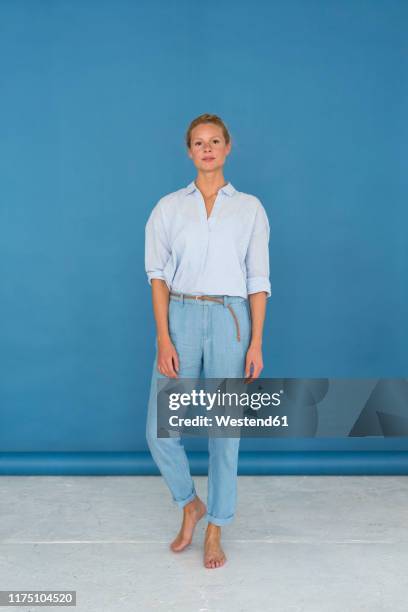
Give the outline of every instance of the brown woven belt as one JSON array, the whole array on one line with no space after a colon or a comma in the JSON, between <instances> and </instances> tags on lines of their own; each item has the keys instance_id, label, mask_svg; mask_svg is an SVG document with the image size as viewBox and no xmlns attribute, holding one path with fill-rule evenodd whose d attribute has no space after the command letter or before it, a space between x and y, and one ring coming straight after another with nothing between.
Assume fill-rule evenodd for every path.
<instances>
[{"instance_id":1,"label":"brown woven belt","mask_svg":"<svg viewBox=\"0 0 408 612\"><path fill-rule=\"evenodd\" d=\"M217 302L223 305L224 303L223 299L212 296L204 295L197 295L185 294L177 293L170 291L170 295L173 295L179 297L183 296L187 299L204 300ZM237 340L240 341L240 331L238 319L231 305L227 303L227 307L230 311L234 319L236 325L237 333Z\"/></svg>"}]
</instances>

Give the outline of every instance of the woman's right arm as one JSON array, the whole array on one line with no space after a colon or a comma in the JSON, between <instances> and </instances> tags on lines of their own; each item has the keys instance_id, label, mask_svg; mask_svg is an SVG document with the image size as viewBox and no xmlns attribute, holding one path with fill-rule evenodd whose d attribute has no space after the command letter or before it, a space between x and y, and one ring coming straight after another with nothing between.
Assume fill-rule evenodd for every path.
<instances>
[{"instance_id":1,"label":"woman's right arm","mask_svg":"<svg viewBox=\"0 0 408 612\"><path fill-rule=\"evenodd\" d=\"M177 352L170 336L168 324L169 290L164 280L153 278L151 280L152 292L153 310L156 323L158 352L157 361L157 369L164 375L173 378L177 378L179 369L179 360Z\"/></svg>"},{"instance_id":2,"label":"woman's right arm","mask_svg":"<svg viewBox=\"0 0 408 612\"><path fill-rule=\"evenodd\" d=\"M145 227L145 265L148 281L152 288L152 296L154 316L156 321L158 354L157 359L157 368L160 373L169 377L176 377L179 369L179 362L177 352L173 344L169 333L168 322L169 298L169 290L165 280L164 269L171 255L171 250L162 213L160 200L151 212Z\"/></svg>"}]
</instances>

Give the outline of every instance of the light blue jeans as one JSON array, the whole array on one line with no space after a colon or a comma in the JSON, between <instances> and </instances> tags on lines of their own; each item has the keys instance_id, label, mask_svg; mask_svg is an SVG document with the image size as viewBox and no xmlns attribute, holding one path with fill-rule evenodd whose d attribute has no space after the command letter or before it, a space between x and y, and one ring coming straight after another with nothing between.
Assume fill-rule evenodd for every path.
<instances>
[{"instance_id":1,"label":"light blue jeans","mask_svg":"<svg viewBox=\"0 0 408 612\"><path fill-rule=\"evenodd\" d=\"M179 368L178 377L183 378L240 378L245 376L245 359L251 336L251 318L248 300L238 296L215 296L223 300L223 305L217 302L196 300L170 296L169 305L169 332L179 357ZM157 369L157 338L156 340L156 355L154 360L147 416L146 437L151 454L169 488L175 503L182 508L196 496L196 490L190 472L187 456L179 434L169 438L157 438L157 378L166 378ZM240 438L214 437L208 436L209 461L208 476L207 521L220 526L230 523L234 518L237 496L237 469ZM233 316L227 306L229 303L233 309L239 322L240 340L237 339L237 327Z\"/></svg>"}]
</instances>

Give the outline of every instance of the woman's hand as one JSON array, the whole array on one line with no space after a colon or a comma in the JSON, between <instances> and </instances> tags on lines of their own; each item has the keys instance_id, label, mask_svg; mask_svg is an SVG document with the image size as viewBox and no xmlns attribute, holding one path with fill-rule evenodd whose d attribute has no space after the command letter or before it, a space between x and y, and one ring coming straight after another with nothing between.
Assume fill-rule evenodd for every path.
<instances>
[{"instance_id":1,"label":"woman's hand","mask_svg":"<svg viewBox=\"0 0 408 612\"><path fill-rule=\"evenodd\" d=\"M245 371L245 377L248 379L247 382L251 382L258 377L263 368L262 348L260 344L250 344L246 354ZM253 367L253 372L251 376L251 363Z\"/></svg>"},{"instance_id":2,"label":"woman's hand","mask_svg":"<svg viewBox=\"0 0 408 612\"><path fill-rule=\"evenodd\" d=\"M171 378L177 378L179 369L179 358L175 347L170 337L158 341L158 349L157 368L160 373Z\"/></svg>"}]
</instances>

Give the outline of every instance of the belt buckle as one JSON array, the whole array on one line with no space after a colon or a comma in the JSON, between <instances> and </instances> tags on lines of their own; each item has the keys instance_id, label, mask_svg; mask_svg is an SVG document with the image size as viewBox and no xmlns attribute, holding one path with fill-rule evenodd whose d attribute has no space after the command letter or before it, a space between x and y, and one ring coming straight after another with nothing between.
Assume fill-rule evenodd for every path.
<instances>
[{"instance_id":1,"label":"belt buckle","mask_svg":"<svg viewBox=\"0 0 408 612\"><path fill-rule=\"evenodd\" d=\"M197 295L195 296L195 300L201 299L201 296Z\"/></svg>"}]
</instances>

